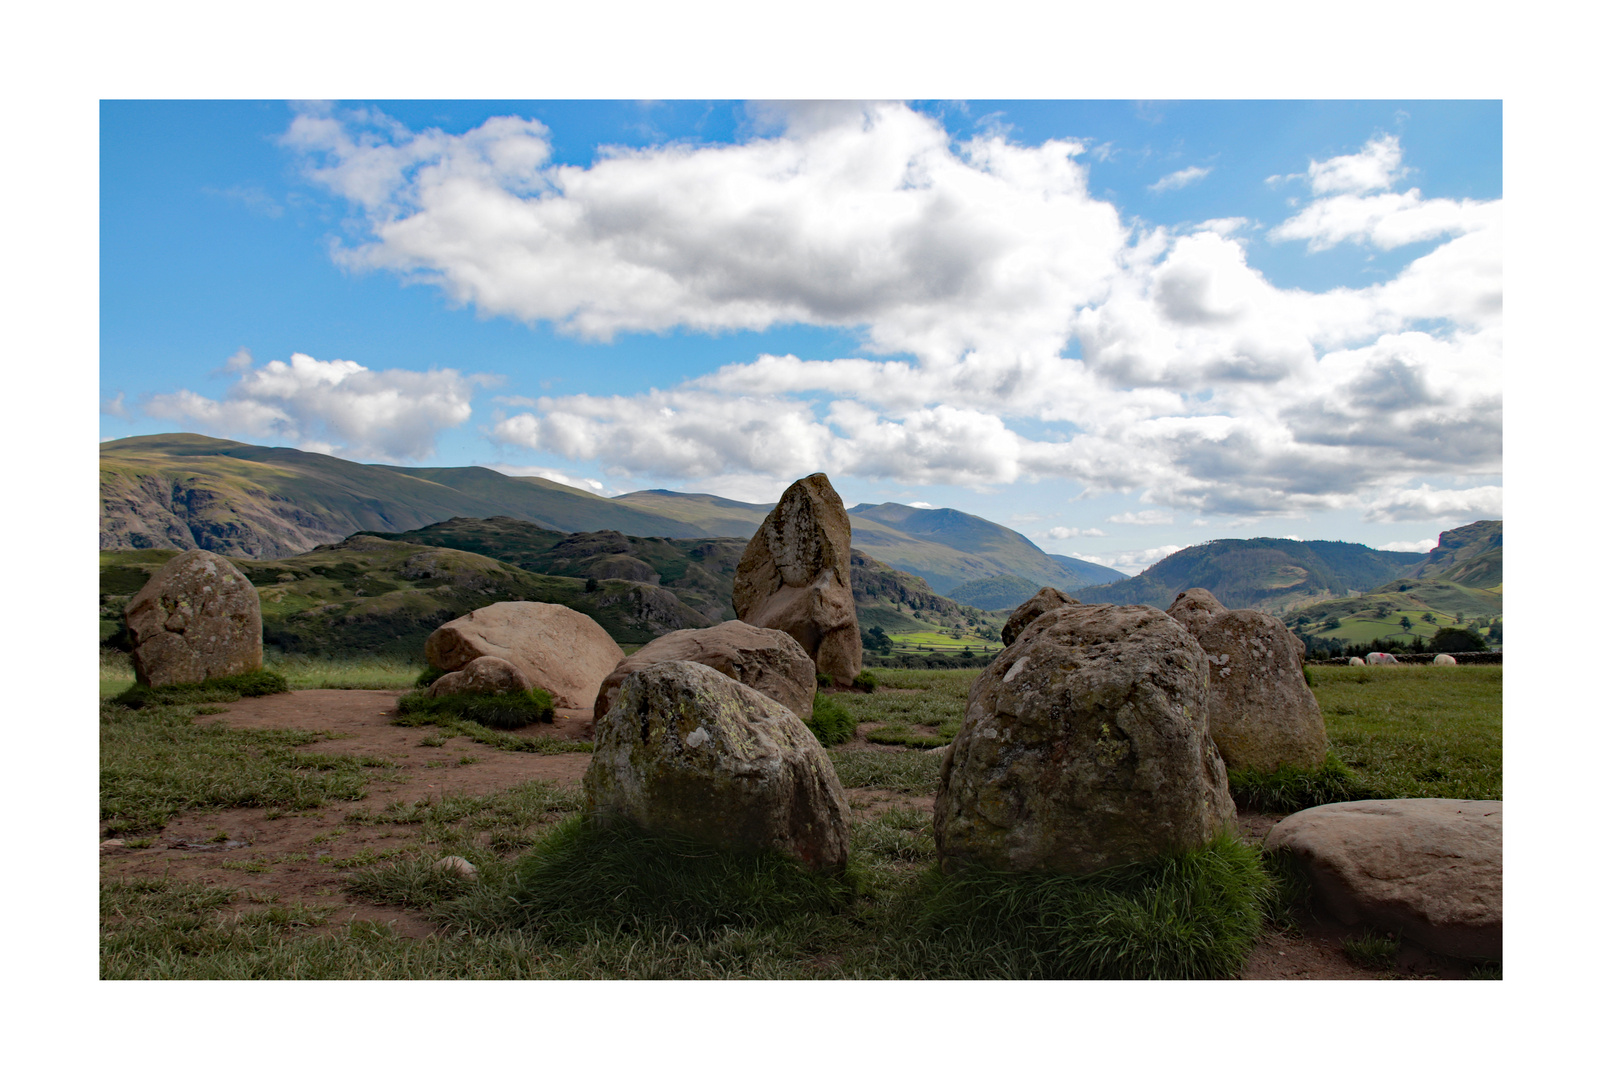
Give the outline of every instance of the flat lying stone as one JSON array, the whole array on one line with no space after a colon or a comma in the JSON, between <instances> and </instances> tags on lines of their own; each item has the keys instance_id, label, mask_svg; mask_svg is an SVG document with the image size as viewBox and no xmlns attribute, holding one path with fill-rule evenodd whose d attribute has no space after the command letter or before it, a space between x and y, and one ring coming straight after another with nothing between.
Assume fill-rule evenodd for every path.
<instances>
[{"instance_id":1,"label":"flat lying stone","mask_svg":"<svg viewBox=\"0 0 1602 1080\"><path fill-rule=\"evenodd\" d=\"M1285 851L1307 871L1315 900L1342 923L1396 932L1439 954L1470 959L1500 959L1502 954L1502 804L1501 800L1399 799L1337 803L1314 807L1284 818L1265 837L1264 852Z\"/></svg>"}]
</instances>

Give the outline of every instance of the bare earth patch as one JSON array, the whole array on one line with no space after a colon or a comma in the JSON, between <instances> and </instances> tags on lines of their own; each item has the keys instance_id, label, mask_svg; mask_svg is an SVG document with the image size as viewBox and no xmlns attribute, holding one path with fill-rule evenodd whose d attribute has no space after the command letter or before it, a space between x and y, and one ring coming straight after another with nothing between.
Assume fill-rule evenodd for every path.
<instances>
[{"instance_id":1,"label":"bare earth patch","mask_svg":"<svg viewBox=\"0 0 1602 1080\"><path fill-rule=\"evenodd\" d=\"M232 703L214 719L240 728L289 729L326 733L327 738L307 748L322 753L372 756L395 762L401 771L389 779L370 779L365 798L301 812L243 808L175 816L146 848L115 840L100 844L102 877L164 878L239 889L233 908L245 912L267 903L308 905L329 911L329 930L360 919L389 925L399 936L420 940L438 931L428 919L405 910L360 902L346 895L342 887L356 868L420 848L421 824L352 824L345 819L354 811L379 812L390 806L452 796L485 796L534 779L576 789L590 761L589 753L542 754L495 749L458 735L435 747L421 744L439 734L433 727L400 727L392 722L398 693L372 690L304 690ZM1266 932L1241 974L1247 979L1463 978L1469 966L1402 945L1392 972L1375 972L1356 966L1342 952L1341 939L1353 931L1308 918L1297 933ZM874 788L852 788L847 791L854 811L876 816L896 807L932 811L933 798ZM556 722L527 731L583 742L593 737L593 719L588 711L558 710ZM1282 815L1240 813L1243 835L1259 841ZM869 744L859 736L845 746L895 753L923 752Z\"/></svg>"}]
</instances>

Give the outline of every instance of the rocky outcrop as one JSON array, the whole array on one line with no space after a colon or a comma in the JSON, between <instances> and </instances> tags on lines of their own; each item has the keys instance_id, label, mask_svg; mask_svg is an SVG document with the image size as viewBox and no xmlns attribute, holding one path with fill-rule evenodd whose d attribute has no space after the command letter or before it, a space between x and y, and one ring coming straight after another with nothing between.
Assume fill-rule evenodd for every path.
<instances>
[{"instance_id":1,"label":"rocky outcrop","mask_svg":"<svg viewBox=\"0 0 1602 1080\"><path fill-rule=\"evenodd\" d=\"M205 551L186 551L165 563L126 605L125 616L133 647L132 659L138 681L151 686L191 683L258 670L262 667L262 624L259 598L255 587L226 559Z\"/></svg>"},{"instance_id":2,"label":"rocky outcrop","mask_svg":"<svg viewBox=\"0 0 1602 1080\"><path fill-rule=\"evenodd\" d=\"M711 621L705 614L688 606L670 590L656 585L638 582L623 592L606 594L595 602L598 609L617 607L626 613L630 621L643 624L654 635L685 628L705 626Z\"/></svg>"},{"instance_id":3,"label":"rocky outcrop","mask_svg":"<svg viewBox=\"0 0 1602 1080\"><path fill-rule=\"evenodd\" d=\"M1146 606L1063 605L1038 617L977 679L970 693L965 720L945 758L935 806L935 836L943 867L971 862L997 869L1089 873L1111 866L1201 847L1235 822L1224 765L1207 733L1207 660L1193 636L1165 613Z\"/></svg>"},{"instance_id":4,"label":"rocky outcrop","mask_svg":"<svg viewBox=\"0 0 1602 1080\"><path fill-rule=\"evenodd\" d=\"M1301 669L1301 645L1280 620L1260 611L1245 609L1220 614L1199 623L1193 634L1205 652L1209 666L1207 717L1211 735L1228 768L1271 772L1285 765L1313 769L1324 763L1327 746L1323 715Z\"/></svg>"},{"instance_id":5,"label":"rocky outcrop","mask_svg":"<svg viewBox=\"0 0 1602 1080\"><path fill-rule=\"evenodd\" d=\"M679 630L656 639L622 661L603 682L595 700L594 714L598 719L608 711L624 678L656 663L687 661L703 664L779 702L804 721L811 718L816 683L814 663L791 636L778 630L757 627L732 619L712 628Z\"/></svg>"},{"instance_id":6,"label":"rocky outcrop","mask_svg":"<svg viewBox=\"0 0 1602 1080\"><path fill-rule=\"evenodd\" d=\"M1078 601L1057 589L1049 586L1040 589L1035 595L1013 610L1002 630L1001 637L1004 646L1010 646L1024 629L1036 619L1047 611L1069 604L1077 604Z\"/></svg>"},{"instance_id":7,"label":"rocky outcrop","mask_svg":"<svg viewBox=\"0 0 1602 1080\"><path fill-rule=\"evenodd\" d=\"M1315 901L1344 924L1397 932L1436 952L1468 959L1500 959L1502 952L1502 801L1438 799L1395 799L1326 804L1292 814L1274 826L1263 842L1264 853L1285 852L1306 872Z\"/></svg>"},{"instance_id":8,"label":"rocky outcrop","mask_svg":"<svg viewBox=\"0 0 1602 1080\"><path fill-rule=\"evenodd\" d=\"M592 618L564 606L524 601L511 601L488 605L438 627L424 645L429 664L448 672L460 670L479 657L494 656L514 664L532 684L550 692L557 708L589 709L602 682L623 658L623 651Z\"/></svg>"},{"instance_id":9,"label":"rocky outcrop","mask_svg":"<svg viewBox=\"0 0 1602 1080\"><path fill-rule=\"evenodd\" d=\"M750 540L737 568L732 596L737 618L752 625L781 630L795 638L812 659L819 673L849 685L861 671L861 641L850 577L850 523L842 502L824 474L818 473L794 482L785 492Z\"/></svg>"},{"instance_id":10,"label":"rocky outcrop","mask_svg":"<svg viewBox=\"0 0 1602 1080\"><path fill-rule=\"evenodd\" d=\"M847 859L849 815L844 791L822 746L796 715L770 698L700 663L669 661L634 672L621 682L612 708L596 722L595 751L583 781L586 812L600 818L619 817L649 831L688 836L727 850L778 850L818 870L836 870Z\"/></svg>"},{"instance_id":11,"label":"rocky outcrop","mask_svg":"<svg viewBox=\"0 0 1602 1080\"><path fill-rule=\"evenodd\" d=\"M1166 612L1187 628L1192 634L1196 634L1200 627L1219 615L1225 614L1229 609L1205 588L1192 588L1179 593Z\"/></svg>"},{"instance_id":12,"label":"rocky outcrop","mask_svg":"<svg viewBox=\"0 0 1602 1080\"><path fill-rule=\"evenodd\" d=\"M427 689L428 696L439 696L451 694L472 694L489 695L532 691L535 685L514 663L497 656L480 656L456 671L449 672L435 680Z\"/></svg>"}]
</instances>

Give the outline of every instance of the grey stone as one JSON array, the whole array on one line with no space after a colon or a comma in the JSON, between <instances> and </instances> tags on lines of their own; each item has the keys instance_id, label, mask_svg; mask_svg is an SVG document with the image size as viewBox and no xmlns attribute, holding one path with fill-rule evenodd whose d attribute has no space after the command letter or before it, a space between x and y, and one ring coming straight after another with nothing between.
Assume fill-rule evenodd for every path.
<instances>
[{"instance_id":1,"label":"grey stone","mask_svg":"<svg viewBox=\"0 0 1602 1080\"><path fill-rule=\"evenodd\" d=\"M1069 604L1076 604L1080 602L1055 588L1047 586L1042 588L1033 596L1012 611L1002 630L1001 639L1004 647L1012 644L1025 627L1047 611Z\"/></svg>"},{"instance_id":2,"label":"grey stone","mask_svg":"<svg viewBox=\"0 0 1602 1080\"><path fill-rule=\"evenodd\" d=\"M443 675L428 687L428 696L463 693L489 695L530 691L535 688L533 682L513 663L498 656L480 656L456 671Z\"/></svg>"},{"instance_id":3,"label":"grey stone","mask_svg":"<svg viewBox=\"0 0 1602 1080\"><path fill-rule=\"evenodd\" d=\"M586 811L599 818L620 817L648 831L684 835L727 850L771 850L791 855L816 870L837 870L847 859L849 816L845 794L823 747L795 714L772 699L704 665L686 661L669 661L636 671L622 681L611 709L596 721L595 750L583 783Z\"/></svg>"},{"instance_id":4,"label":"grey stone","mask_svg":"<svg viewBox=\"0 0 1602 1080\"><path fill-rule=\"evenodd\" d=\"M125 608L125 617L133 643L132 658L137 680L154 687L201 682L205 679L243 674L262 668L262 627L259 596L250 581L227 560L208 551L194 550L181 553L158 569Z\"/></svg>"},{"instance_id":5,"label":"grey stone","mask_svg":"<svg viewBox=\"0 0 1602 1080\"><path fill-rule=\"evenodd\" d=\"M1208 657L1208 721L1210 733L1228 768L1271 772L1285 765L1311 769L1323 764L1327 750L1325 723L1319 706L1302 672L1300 643L1279 619L1259 611L1244 608L1212 616L1192 631Z\"/></svg>"},{"instance_id":6,"label":"grey stone","mask_svg":"<svg viewBox=\"0 0 1602 1080\"><path fill-rule=\"evenodd\" d=\"M594 714L598 719L608 710L624 678L638 670L670 660L685 660L703 664L781 703L805 721L811 718L816 682L814 663L794 638L780 630L756 627L738 620L729 620L715 627L679 630L656 639L622 661L604 680L595 701Z\"/></svg>"},{"instance_id":7,"label":"grey stone","mask_svg":"<svg viewBox=\"0 0 1602 1080\"><path fill-rule=\"evenodd\" d=\"M1290 815L1274 826L1263 842L1264 853L1285 852L1307 872L1315 900L1344 924L1397 932L1440 954L1471 959L1501 959L1502 950L1502 804L1500 800L1396 799L1325 804Z\"/></svg>"},{"instance_id":8,"label":"grey stone","mask_svg":"<svg viewBox=\"0 0 1602 1080\"><path fill-rule=\"evenodd\" d=\"M1102 605L1063 605L1040 616L978 677L970 693L965 719L943 763L934 821L936 842L944 867L971 862L997 869L1089 873L1111 866L1201 847L1235 823L1224 764L1207 733L1207 661L1197 641L1179 623L1154 607Z\"/></svg>"},{"instance_id":9,"label":"grey stone","mask_svg":"<svg viewBox=\"0 0 1602 1080\"><path fill-rule=\"evenodd\" d=\"M1212 619L1229 611L1210 591L1204 588L1190 588L1178 594L1167 610L1168 614L1187 628L1193 635L1198 633L1199 629Z\"/></svg>"}]
</instances>

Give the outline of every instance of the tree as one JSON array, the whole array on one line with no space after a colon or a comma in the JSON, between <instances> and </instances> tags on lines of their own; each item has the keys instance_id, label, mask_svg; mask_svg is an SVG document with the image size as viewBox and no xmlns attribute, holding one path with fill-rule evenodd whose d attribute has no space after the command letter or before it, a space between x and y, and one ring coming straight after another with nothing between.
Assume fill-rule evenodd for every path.
<instances>
[{"instance_id":1,"label":"tree","mask_svg":"<svg viewBox=\"0 0 1602 1080\"><path fill-rule=\"evenodd\" d=\"M591 577L586 580L585 589L585 593L593 593L599 590L599 583L596 578Z\"/></svg>"},{"instance_id":2,"label":"tree","mask_svg":"<svg viewBox=\"0 0 1602 1080\"><path fill-rule=\"evenodd\" d=\"M1412 620L1408 616L1404 615L1400 619L1400 626L1405 631L1411 630L1413 626Z\"/></svg>"},{"instance_id":3,"label":"tree","mask_svg":"<svg viewBox=\"0 0 1602 1080\"><path fill-rule=\"evenodd\" d=\"M1486 640L1474 631L1464 628L1450 628L1444 627L1437 630L1428 645L1428 650L1436 652L1460 652L1483 651L1488 648Z\"/></svg>"}]
</instances>

